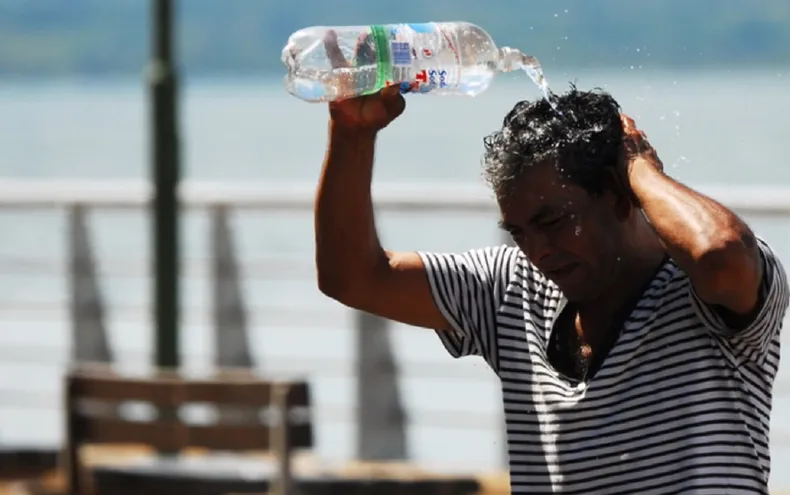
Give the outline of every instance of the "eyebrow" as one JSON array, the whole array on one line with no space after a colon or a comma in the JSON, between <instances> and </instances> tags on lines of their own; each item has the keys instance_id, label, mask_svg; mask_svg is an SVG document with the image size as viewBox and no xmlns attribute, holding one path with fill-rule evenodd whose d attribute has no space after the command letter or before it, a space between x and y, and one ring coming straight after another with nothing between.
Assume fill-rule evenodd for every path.
<instances>
[{"instance_id":1,"label":"eyebrow","mask_svg":"<svg viewBox=\"0 0 790 495\"><path fill-rule=\"evenodd\" d=\"M531 217L528 223L533 225L539 223L547 218L560 212L558 209L548 205L545 205L540 208L536 214ZM510 232L518 227L508 223L504 219L500 219L497 223L498 228L506 232Z\"/></svg>"}]
</instances>

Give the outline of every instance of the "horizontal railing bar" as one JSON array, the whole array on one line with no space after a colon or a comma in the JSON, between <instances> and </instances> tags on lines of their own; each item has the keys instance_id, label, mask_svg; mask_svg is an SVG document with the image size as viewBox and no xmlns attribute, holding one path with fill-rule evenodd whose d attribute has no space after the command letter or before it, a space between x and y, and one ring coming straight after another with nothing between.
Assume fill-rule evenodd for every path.
<instances>
[{"instance_id":1,"label":"horizontal railing bar","mask_svg":"<svg viewBox=\"0 0 790 495\"><path fill-rule=\"evenodd\" d=\"M28 180L6 179L0 181L0 207L43 208L77 206L112 208L138 208L151 203L152 189L147 182L131 180ZM312 208L316 184L308 183L274 182L207 182L185 181L180 184L179 194L182 206L189 208L202 207L219 207L305 211ZM396 210L422 210L449 209L491 211L494 205L491 194L481 186L469 185L437 185L435 189L427 185L401 184L389 184L375 187L378 206Z\"/></svg>"},{"instance_id":2,"label":"horizontal railing bar","mask_svg":"<svg viewBox=\"0 0 790 495\"><path fill-rule=\"evenodd\" d=\"M408 423L415 426L428 426L446 428L463 428L492 429L501 427L502 420L495 415L488 413L481 413L459 410L423 410L410 415ZM0 404L7 403L12 403L15 408L56 409L62 408L62 403L56 398L60 395L54 391L42 392L15 389L17 390L0 389ZM354 408L348 408L336 405L315 405L315 415L320 421L341 422L356 422L356 412Z\"/></svg>"},{"instance_id":3,"label":"horizontal railing bar","mask_svg":"<svg viewBox=\"0 0 790 495\"><path fill-rule=\"evenodd\" d=\"M271 257L267 259L237 260L239 269L245 278L280 278L291 277L306 278L315 276L314 261ZM64 259L23 256L19 255L7 256L0 255L0 274L9 275L39 275L66 277L68 268ZM149 277L152 270L152 263L140 258L115 258L102 256L98 261L97 274L101 276L116 277ZM189 277L212 277L213 258L192 258L181 261L182 276Z\"/></svg>"},{"instance_id":4,"label":"horizontal railing bar","mask_svg":"<svg viewBox=\"0 0 790 495\"><path fill-rule=\"evenodd\" d=\"M261 358L265 366L254 369L266 373L318 373L323 378L340 378L349 379L354 377L356 372L354 359L288 356L280 355L270 356L266 355ZM408 378L452 380L456 379L471 380L487 380L493 377L492 372L483 366L472 368L460 365L454 362L446 363L413 360L405 361L398 360L397 369L400 376ZM68 350L54 347L10 345L0 347L0 362L5 365L32 366L55 368L64 367L69 364ZM125 349L115 353L123 362L149 363L152 352ZM209 364L213 357L196 353L181 353L185 361L198 360Z\"/></svg>"},{"instance_id":5,"label":"horizontal railing bar","mask_svg":"<svg viewBox=\"0 0 790 495\"><path fill-rule=\"evenodd\" d=\"M139 180L50 180L4 179L0 181L0 208L54 208L80 205L99 208L138 208L151 203L152 190L149 183ZM179 193L182 205L187 208L212 207L223 206L238 209L262 209L284 211L303 211L313 209L315 183L269 182L248 182L183 181ZM492 194L482 184L413 183L405 184L387 183L374 186L374 198L378 208L406 212L452 211L459 212L494 212L495 203ZM763 215L790 215L790 187L767 185L700 185L696 189L743 213Z\"/></svg>"},{"instance_id":6,"label":"horizontal railing bar","mask_svg":"<svg viewBox=\"0 0 790 495\"><path fill-rule=\"evenodd\" d=\"M345 322L349 327L353 324L351 312L343 308L331 309L323 309L304 307L264 306L248 306L253 322L253 327L324 327L328 330L332 329L333 325L343 327ZM45 301L0 301L0 321L21 323L47 321L69 322L68 304ZM113 323L140 324L150 324L153 315L151 308L147 305L111 304L107 309L108 317ZM214 325L208 307L203 306L181 308L185 325L207 326Z\"/></svg>"}]
</instances>

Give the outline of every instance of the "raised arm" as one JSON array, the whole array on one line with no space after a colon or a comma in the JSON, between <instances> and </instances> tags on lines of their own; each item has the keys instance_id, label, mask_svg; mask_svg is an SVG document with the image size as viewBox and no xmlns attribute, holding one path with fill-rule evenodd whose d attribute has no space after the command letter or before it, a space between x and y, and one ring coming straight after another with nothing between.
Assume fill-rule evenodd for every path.
<instances>
[{"instance_id":1,"label":"raised arm","mask_svg":"<svg viewBox=\"0 0 790 495\"><path fill-rule=\"evenodd\" d=\"M412 325L440 329L450 327L434 302L423 262L418 254L386 252L381 246L376 229L370 192L376 139L379 132L403 112L406 104L397 86L391 86L375 94L330 103L329 142L317 192L315 207L316 264L319 288L325 294L348 306ZM344 67L349 65L338 46L334 32L328 31L324 46L334 67ZM356 53L357 60L375 57L366 39L361 38Z\"/></svg>"},{"instance_id":2,"label":"raised arm","mask_svg":"<svg viewBox=\"0 0 790 495\"><path fill-rule=\"evenodd\" d=\"M382 127L401 112L404 104L399 93L386 90L379 94L333 104L329 135L329 143L318 188L315 207L316 266L320 291L348 306L412 325L438 329L448 328L448 323L434 303L424 265L418 253L390 253L382 248L376 230L370 191L377 127ZM365 109L374 109L373 118L360 114Z\"/></svg>"},{"instance_id":3,"label":"raised arm","mask_svg":"<svg viewBox=\"0 0 790 495\"><path fill-rule=\"evenodd\" d=\"M715 332L731 338L738 350L745 356L761 359L767 351L769 343L777 338L788 304L788 283L782 264L768 245L756 237L746 223L730 210L716 201L679 183L663 173L660 160L642 132L638 130L631 118L623 117L628 157L626 164L627 179L635 198L669 253L687 274L691 282L692 301L704 323Z\"/></svg>"},{"instance_id":4,"label":"raised arm","mask_svg":"<svg viewBox=\"0 0 790 495\"><path fill-rule=\"evenodd\" d=\"M316 263L319 289L325 294L348 306L411 325L439 330L443 341L452 355L489 354L499 299L517 257L517 250L500 247L475 250L457 254L445 253L389 252L382 248L377 234L371 196L371 183L376 139L380 131L403 112L406 104L397 87L389 87L375 94L334 102L330 106L329 143L318 188L315 206ZM330 32L326 46L334 65L343 66L347 64ZM371 55L363 37L357 53Z\"/></svg>"}]
</instances>

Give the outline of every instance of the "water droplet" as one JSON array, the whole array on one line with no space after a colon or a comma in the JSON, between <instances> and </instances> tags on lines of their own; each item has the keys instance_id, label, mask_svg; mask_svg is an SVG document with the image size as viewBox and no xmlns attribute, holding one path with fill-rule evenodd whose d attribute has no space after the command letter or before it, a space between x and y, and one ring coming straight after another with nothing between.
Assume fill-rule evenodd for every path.
<instances>
[{"instance_id":1,"label":"water droplet","mask_svg":"<svg viewBox=\"0 0 790 495\"><path fill-rule=\"evenodd\" d=\"M560 15L558 13L554 13L554 17L556 18Z\"/></svg>"},{"instance_id":2,"label":"water droplet","mask_svg":"<svg viewBox=\"0 0 790 495\"><path fill-rule=\"evenodd\" d=\"M636 48L636 52L641 52L641 48Z\"/></svg>"},{"instance_id":3,"label":"water droplet","mask_svg":"<svg viewBox=\"0 0 790 495\"><path fill-rule=\"evenodd\" d=\"M680 155L678 158L672 165L673 168L677 168L680 164L684 163L688 163L691 161L685 156Z\"/></svg>"},{"instance_id":4,"label":"water droplet","mask_svg":"<svg viewBox=\"0 0 790 495\"><path fill-rule=\"evenodd\" d=\"M569 13L569 10L568 9L564 9L564 13L567 13L565 14Z\"/></svg>"}]
</instances>

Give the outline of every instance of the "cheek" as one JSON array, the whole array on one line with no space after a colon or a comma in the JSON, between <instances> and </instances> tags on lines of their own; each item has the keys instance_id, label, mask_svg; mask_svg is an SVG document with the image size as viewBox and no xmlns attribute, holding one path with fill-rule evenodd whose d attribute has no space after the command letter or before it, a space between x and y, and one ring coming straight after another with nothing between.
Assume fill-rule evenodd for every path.
<instances>
[{"instance_id":1,"label":"cheek","mask_svg":"<svg viewBox=\"0 0 790 495\"><path fill-rule=\"evenodd\" d=\"M581 220L570 221L555 238L555 245L562 250L591 265L597 265L599 260L604 253L613 247L613 239L606 226L589 217Z\"/></svg>"}]
</instances>

